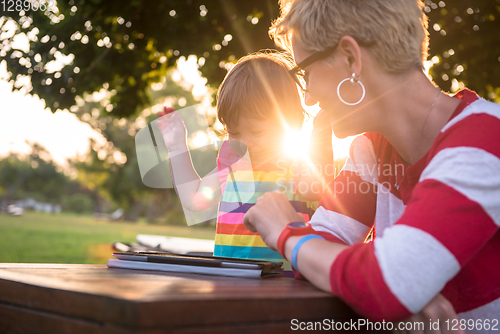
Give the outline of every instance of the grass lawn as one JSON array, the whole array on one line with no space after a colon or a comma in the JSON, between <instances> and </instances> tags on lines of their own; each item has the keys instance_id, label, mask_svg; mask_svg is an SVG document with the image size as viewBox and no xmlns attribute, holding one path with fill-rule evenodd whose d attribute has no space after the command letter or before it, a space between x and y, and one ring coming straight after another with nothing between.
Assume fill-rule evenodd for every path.
<instances>
[{"instance_id":1,"label":"grass lawn","mask_svg":"<svg viewBox=\"0 0 500 334\"><path fill-rule=\"evenodd\" d=\"M116 241L127 242L134 242L137 234L149 234L209 239L213 239L215 235L215 227L179 226L163 226L147 225L143 223L132 223L97 221L91 217L68 214L55 215L42 213L27 212L23 216L19 217L0 215L0 262L49 263L83 263L104 264L111 256L112 249L111 244Z\"/></svg>"}]
</instances>

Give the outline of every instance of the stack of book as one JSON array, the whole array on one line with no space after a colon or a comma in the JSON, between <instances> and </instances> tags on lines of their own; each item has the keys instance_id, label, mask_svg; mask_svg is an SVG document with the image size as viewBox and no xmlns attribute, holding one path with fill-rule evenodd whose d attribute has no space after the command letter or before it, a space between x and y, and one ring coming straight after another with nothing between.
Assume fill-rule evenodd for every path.
<instances>
[{"instance_id":1,"label":"stack of book","mask_svg":"<svg viewBox=\"0 0 500 334\"><path fill-rule=\"evenodd\" d=\"M177 254L162 252L116 252L112 255L117 259L109 259L107 265L110 268L114 268L161 271L217 275L250 278L258 278L282 275L283 271L282 262L275 262L240 259L209 256L200 256Z\"/></svg>"}]
</instances>

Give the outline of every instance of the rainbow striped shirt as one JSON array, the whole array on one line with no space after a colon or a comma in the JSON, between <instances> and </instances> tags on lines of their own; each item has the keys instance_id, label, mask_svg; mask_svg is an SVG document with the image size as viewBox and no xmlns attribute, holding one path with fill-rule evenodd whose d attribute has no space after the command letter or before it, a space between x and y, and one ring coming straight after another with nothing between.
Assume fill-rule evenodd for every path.
<instances>
[{"instance_id":1,"label":"rainbow striped shirt","mask_svg":"<svg viewBox=\"0 0 500 334\"><path fill-rule=\"evenodd\" d=\"M295 209L308 221L318 206L318 202L307 202L298 193L294 196L295 183L294 176L289 167L290 163L279 163L251 164L243 160L241 160L224 169L219 165L219 176L221 180L223 193L220 204L216 232L214 255L218 256L251 259L280 261L284 260L279 253L268 248L258 234L250 231L243 225L243 215L256 203L256 199L266 192L278 190L286 195ZM285 269L289 269L289 265L285 265Z\"/></svg>"}]
</instances>

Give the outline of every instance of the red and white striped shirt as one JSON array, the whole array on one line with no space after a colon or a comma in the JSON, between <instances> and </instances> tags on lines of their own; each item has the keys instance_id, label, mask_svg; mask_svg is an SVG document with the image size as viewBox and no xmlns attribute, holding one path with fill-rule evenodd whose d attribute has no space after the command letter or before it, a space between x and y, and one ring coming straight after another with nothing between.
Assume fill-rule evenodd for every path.
<instances>
[{"instance_id":1,"label":"red and white striped shirt","mask_svg":"<svg viewBox=\"0 0 500 334\"><path fill-rule=\"evenodd\" d=\"M339 241L352 246L341 253L331 266L330 277L332 292L343 299L360 314L374 320L400 320L419 312L436 294L441 293L451 302L461 319L500 319L500 105L483 100L470 90L463 90L455 96L463 99L449 121L443 128L426 156L410 167L405 165L389 142L382 135L369 133L356 138L351 147L350 157L341 173L332 185L332 194L324 198L310 222L317 231L334 235ZM374 242L362 243L372 225L377 230Z\"/></svg>"}]
</instances>

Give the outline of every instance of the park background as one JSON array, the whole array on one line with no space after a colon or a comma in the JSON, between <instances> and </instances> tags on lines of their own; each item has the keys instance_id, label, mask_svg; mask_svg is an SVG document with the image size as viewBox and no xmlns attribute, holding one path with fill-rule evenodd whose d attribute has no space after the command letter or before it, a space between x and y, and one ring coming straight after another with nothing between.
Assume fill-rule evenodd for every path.
<instances>
[{"instance_id":1,"label":"park background","mask_svg":"<svg viewBox=\"0 0 500 334\"><path fill-rule=\"evenodd\" d=\"M241 56L263 49L276 48L267 33L270 24L279 14L278 0L193 0L173 1L68 0L35 5L33 1L6 1L1 3L0 14L0 230L1 262L104 263L111 255L111 243L115 241L132 242L137 234L156 234L210 239L214 237L214 225L209 223L187 227L181 206L173 189L152 189L142 183L135 152L134 135L155 118L164 105L179 109L201 103L207 111L208 129L195 134L188 140L201 147L222 134L214 110L216 90L227 72ZM424 10L429 17L430 53L426 68L433 81L445 91L453 93L467 86L486 99L500 103L500 0L456 1L426 1ZM334 138L333 144L337 166L343 166L352 137L342 140ZM7 206L12 203L25 206L23 216L7 215ZM109 218L115 212L123 212L119 220L94 219L95 212ZM319 111L314 107L306 110L312 115ZM303 131L307 137L310 119Z\"/></svg>"}]
</instances>

